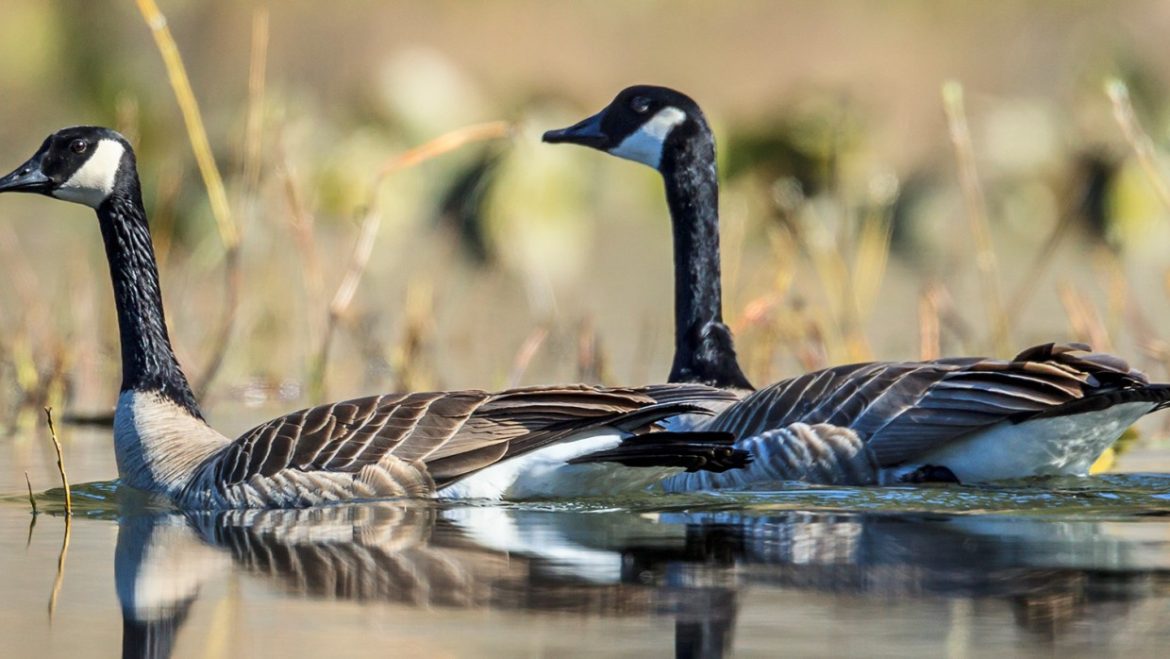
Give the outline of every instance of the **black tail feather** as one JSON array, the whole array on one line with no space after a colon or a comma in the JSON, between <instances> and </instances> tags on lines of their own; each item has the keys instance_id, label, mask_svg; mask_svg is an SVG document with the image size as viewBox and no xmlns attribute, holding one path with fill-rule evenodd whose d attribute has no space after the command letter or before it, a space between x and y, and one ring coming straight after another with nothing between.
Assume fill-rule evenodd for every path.
<instances>
[{"instance_id":1,"label":"black tail feather","mask_svg":"<svg viewBox=\"0 0 1170 659\"><path fill-rule=\"evenodd\" d=\"M570 464L579 464L611 462L633 467L680 467L689 472L706 471L718 473L747 466L753 458L748 451L734 448L735 437L731 433L717 432L654 432L627 439L615 448L588 454L570 460Z\"/></svg>"},{"instance_id":2,"label":"black tail feather","mask_svg":"<svg viewBox=\"0 0 1170 659\"><path fill-rule=\"evenodd\" d=\"M1012 419L1016 423L1032 419L1062 416L1105 410L1116 405L1135 402L1147 402L1156 404L1152 411L1170 408L1170 383L1157 383L1109 390L1093 393L1083 398L1050 408L1039 413L1026 413Z\"/></svg>"}]
</instances>

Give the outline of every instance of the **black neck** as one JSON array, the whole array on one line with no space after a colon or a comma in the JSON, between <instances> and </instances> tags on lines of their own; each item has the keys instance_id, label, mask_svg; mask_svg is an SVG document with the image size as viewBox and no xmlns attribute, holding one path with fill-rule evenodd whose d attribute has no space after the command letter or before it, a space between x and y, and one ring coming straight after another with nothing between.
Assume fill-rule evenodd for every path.
<instances>
[{"instance_id":1,"label":"black neck","mask_svg":"<svg viewBox=\"0 0 1170 659\"><path fill-rule=\"evenodd\" d=\"M664 176L667 200L672 220L675 267L675 354L669 381L674 382L697 382L724 388L752 389L737 362L730 330L723 324L721 302L721 282L718 225L718 190L714 141L707 128L703 127L686 136L674 136L663 152L660 170Z\"/></svg>"},{"instance_id":2,"label":"black neck","mask_svg":"<svg viewBox=\"0 0 1170 659\"><path fill-rule=\"evenodd\" d=\"M154 251L136 176L127 176L132 182L120 185L97 209L112 280L120 332L123 376L121 391L148 391L157 393L183 407L197 418L202 418L196 400L174 354L168 335L162 304L157 266Z\"/></svg>"}]
</instances>

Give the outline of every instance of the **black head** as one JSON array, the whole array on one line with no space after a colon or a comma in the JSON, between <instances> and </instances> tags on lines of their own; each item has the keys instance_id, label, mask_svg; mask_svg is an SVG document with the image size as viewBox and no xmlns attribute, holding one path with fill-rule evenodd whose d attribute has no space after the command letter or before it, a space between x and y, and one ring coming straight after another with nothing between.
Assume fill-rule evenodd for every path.
<instances>
[{"instance_id":1,"label":"black head","mask_svg":"<svg viewBox=\"0 0 1170 659\"><path fill-rule=\"evenodd\" d=\"M610 104L598 113L570 127L546 132L542 140L549 143L571 143L590 147L627 159L645 164L660 170L664 151L697 134L709 134L707 123L699 107L689 96L668 88L646 85L638 85L627 88L618 94Z\"/></svg>"},{"instance_id":2,"label":"black head","mask_svg":"<svg viewBox=\"0 0 1170 659\"><path fill-rule=\"evenodd\" d=\"M31 158L12 172L0 179L0 192L25 192L36 193L97 208L116 190L134 179L134 156L129 142L116 131L100 127L80 126L63 129L49 136Z\"/></svg>"}]
</instances>

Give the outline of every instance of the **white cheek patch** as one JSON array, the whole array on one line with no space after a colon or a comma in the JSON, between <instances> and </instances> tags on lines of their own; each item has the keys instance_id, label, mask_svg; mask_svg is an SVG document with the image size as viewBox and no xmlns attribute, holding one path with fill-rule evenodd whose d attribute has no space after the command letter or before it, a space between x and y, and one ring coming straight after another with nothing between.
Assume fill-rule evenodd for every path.
<instances>
[{"instance_id":1,"label":"white cheek patch","mask_svg":"<svg viewBox=\"0 0 1170 659\"><path fill-rule=\"evenodd\" d=\"M88 159L66 182L53 192L53 196L59 199L83 204L96 208L109 196L113 189L117 175L125 150L122 144L114 140L104 139L98 142L96 147Z\"/></svg>"},{"instance_id":2,"label":"white cheek patch","mask_svg":"<svg viewBox=\"0 0 1170 659\"><path fill-rule=\"evenodd\" d=\"M608 152L613 155L645 164L655 169L659 167L664 143L671 130L686 119L686 114L678 108L668 106L659 111L636 131L632 133L617 146Z\"/></svg>"}]
</instances>

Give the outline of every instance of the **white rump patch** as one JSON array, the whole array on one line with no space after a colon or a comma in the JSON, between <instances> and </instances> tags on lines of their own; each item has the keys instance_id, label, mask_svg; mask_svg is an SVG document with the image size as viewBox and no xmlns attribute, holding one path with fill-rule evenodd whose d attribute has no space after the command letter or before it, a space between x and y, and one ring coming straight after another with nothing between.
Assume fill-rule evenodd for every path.
<instances>
[{"instance_id":1,"label":"white rump patch","mask_svg":"<svg viewBox=\"0 0 1170 659\"><path fill-rule=\"evenodd\" d=\"M645 164L655 169L659 168L664 142L673 129L687 118L685 112L673 106L668 106L659 111L636 131L632 133L617 146L608 152L613 155Z\"/></svg>"},{"instance_id":2,"label":"white rump patch","mask_svg":"<svg viewBox=\"0 0 1170 659\"><path fill-rule=\"evenodd\" d=\"M96 208L112 193L125 148L119 141L104 139L99 141L88 159L68 180L52 193L55 198L75 202Z\"/></svg>"}]
</instances>

